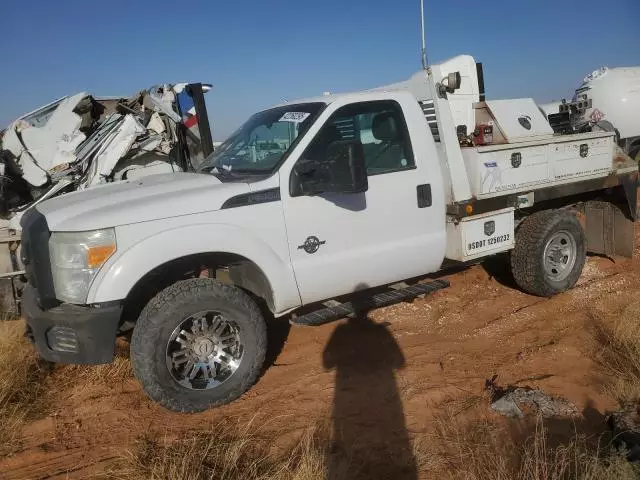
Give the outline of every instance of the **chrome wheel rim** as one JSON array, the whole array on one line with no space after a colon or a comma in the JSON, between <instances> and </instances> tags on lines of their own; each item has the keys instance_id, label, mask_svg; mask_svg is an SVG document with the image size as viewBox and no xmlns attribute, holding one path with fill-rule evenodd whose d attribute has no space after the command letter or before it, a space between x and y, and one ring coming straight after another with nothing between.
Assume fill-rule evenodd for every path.
<instances>
[{"instance_id":1,"label":"chrome wheel rim","mask_svg":"<svg viewBox=\"0 0 640 480\"><path fill-rule=\"evenodd\" d=\"M576 262L577 254L577 248L575 239L568 231L558 231L550 237L545 246L543 260L545 273L551 280L558 281L565 280L570 274Z\"/></svg>"},{"instance_id":2,"label":"chrome wheel rim","mask_svg":"<svg viewBox=\"0 0 640 480\"><path fill-rule=\"evenodd\" d=\"M176 382L187 389L196 390L208 390L218 387L231 378L241 364L244 351L244 346L241 340L239 327L236 323L217 311L203 311L189 316L184 320L173 330L166 347L166 364L171 375Z\"/></svg>"}]
</instances>

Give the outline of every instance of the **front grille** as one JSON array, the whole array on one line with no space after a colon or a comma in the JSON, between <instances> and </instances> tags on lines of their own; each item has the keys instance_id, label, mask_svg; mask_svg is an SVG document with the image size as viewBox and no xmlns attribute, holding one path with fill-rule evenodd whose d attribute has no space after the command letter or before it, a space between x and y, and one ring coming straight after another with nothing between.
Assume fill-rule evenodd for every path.
<instances>
[{"instance_id":1,"label":"front grille","mask_svg":"<svg viewBox=\"0 0 640 480\"><path fill-rule=\"evenodd\" d=\"M69 327L59 326L55 326L47 330L46 335L47 344L51 350L62 352L75 353L79 352L77 335L73 329Z\"/></svg>"}]
</instances>

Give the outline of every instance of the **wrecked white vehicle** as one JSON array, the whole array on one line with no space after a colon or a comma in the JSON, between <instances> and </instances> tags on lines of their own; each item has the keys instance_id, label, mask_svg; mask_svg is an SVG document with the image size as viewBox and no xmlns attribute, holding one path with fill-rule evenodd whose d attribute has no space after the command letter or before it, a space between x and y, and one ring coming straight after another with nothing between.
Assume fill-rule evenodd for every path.
<instances>
[{"instance_id":1,"label":"wrecked white vehicle","mask_svg":"<svg viewBox=\"0 0 640 480\"><path fill-rule=\"evenodd\" d=\"M212 86L198 83L165 84L142 91L130 98L98 98L85 93L64 97L23 116L9 125L0 135L0 217L10 220L10 227L19 230L19 218L29 208L46 199L62 193L120 180L132 179L152 174L194 170L204 158L214 151L204 96Z\"/></svg>"}]
</instances>

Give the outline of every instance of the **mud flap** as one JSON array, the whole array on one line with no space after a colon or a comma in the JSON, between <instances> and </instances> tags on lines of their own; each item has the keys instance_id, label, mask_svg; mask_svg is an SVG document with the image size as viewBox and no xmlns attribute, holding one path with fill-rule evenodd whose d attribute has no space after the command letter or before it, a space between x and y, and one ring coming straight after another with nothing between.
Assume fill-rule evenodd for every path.
<instances>
[{"instance_id":1,"label":"mud flap","mask_svg":"<svg viewBox=\"0 0 640 480\"><path fill-rule=\"evenodd\" d=\"M637 204L638 200L637 196L638 184L638 173L622 176L620 180L624 190L625 196L627 200L630 212L631 218L634 221L638 221L638 206Z\"/></svg>"},{"instance_id":2,"label":"mud flap","mask_svg":"<svg viewBox=\"0 0 640 480\"><path fill-rule=\"evenodd\" d=\"M585 230L588 252L609 256L618 255L631 258L633 256L635 236L634 220L627 217L621 209L615 205L607 202L594 202L586 202L584 209L585 219Z\"/></svg>"}]
</instances>

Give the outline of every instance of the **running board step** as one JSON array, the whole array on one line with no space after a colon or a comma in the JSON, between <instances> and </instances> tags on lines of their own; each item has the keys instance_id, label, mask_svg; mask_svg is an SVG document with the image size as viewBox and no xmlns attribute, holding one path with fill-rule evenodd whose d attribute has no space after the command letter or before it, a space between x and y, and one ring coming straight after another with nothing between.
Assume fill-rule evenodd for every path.
<instances>
[{"instance_id":1,"label":"running board step","mask_svg":"<svg viewBox=\"0 0 640 480\"><path fill-rule=\"evenodd\" d=\"M435 280L430 282L412 285L407 287L376 294L370 297L361 300L357 302L357 310L364 311L390 305L418 297L418 296L431 293L449 287L450 283L446 280ZM351 302L346 302L341 304L321 309L296 317L292 317L290 323L294 325L307 326L320 326L356 313L356 306Z\"/></svg>"}]
</instances>

